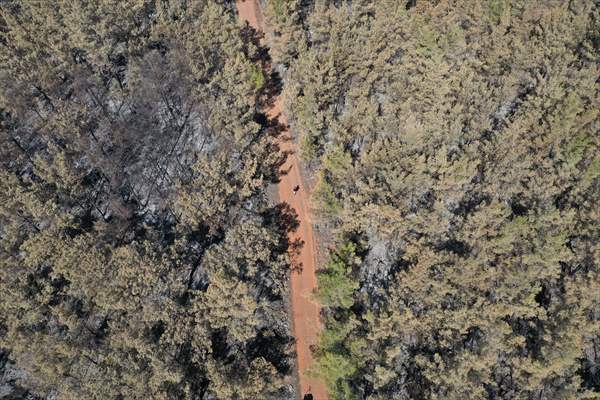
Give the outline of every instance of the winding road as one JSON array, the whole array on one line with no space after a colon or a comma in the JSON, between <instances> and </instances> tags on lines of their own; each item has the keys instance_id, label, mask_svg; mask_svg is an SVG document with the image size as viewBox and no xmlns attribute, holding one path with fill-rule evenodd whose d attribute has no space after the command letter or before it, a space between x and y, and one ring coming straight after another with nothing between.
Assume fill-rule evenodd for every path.
<instances>
[{"instance_id":1,"label":"winding road","mask_svg":"<svg viewBox=\"0 0 600 400\"><path fill-rule=\"evenodd\" d=\"M320 306L313 301L313 292L317 285L316 273L316 254L310 207L310 196L309 189L301 175L300 164L297 154L295 142L291 140L282 140L280 144L282 151L292 151L283 167L288 173L282 176L278 188L279 201L287 203L295 210L300 221L300 225L296 232L291 234L291 240L299 239L304 242L296 261L301 264L301 271L291 271L290 280L291 312L296 343L298 382L299 395L301 400L306 394L312 394L314 400L324 400L328 399L325 385L308 372L314 362L310 346L317 345L320 326ZM264 31L264 21L258 0L236 0L239 19L247 21L256 31ZM282 112L282 100L279 98L265 111L269 117L277 118L285 126L289 126ZM282 133L282 138L289 137L291 133L287 130ZM301 188L295 195L293 189L297 185Z\"/></svg>"}]
</instances>

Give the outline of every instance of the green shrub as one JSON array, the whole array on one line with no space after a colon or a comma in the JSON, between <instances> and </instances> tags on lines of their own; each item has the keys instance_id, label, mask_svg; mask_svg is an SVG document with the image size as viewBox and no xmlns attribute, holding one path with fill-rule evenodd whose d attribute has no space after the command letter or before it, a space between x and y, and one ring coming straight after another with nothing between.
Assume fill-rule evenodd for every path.
<instances>
[{"instance_id":1,"label":"green shrub","mask_svg":"<svg viewBox=\"0 0 600 400\"><path fill-rule=\"evenodd\" d=\"M354 291L358 288L359 284L352 276L352 269L354 261L356 246L352 243L348 243L340 248L338 252L334 253L332 259L318 275L318 285L317 298L322 305L329 307L338 307L347 308L352 307Z\"/></svg>"},{"instance_id":2,"label":"green shrub","mask_svg":"<svg viewBox=\"0 0 600 400\"><path fill-rule=\"evenodd\" d=\"M251 75L250 79L256 89L259 90L263 87L266 81L266 78L264 73L261 67L256 65L254 65L252 69Z\"/></svg>"}]
</instances>

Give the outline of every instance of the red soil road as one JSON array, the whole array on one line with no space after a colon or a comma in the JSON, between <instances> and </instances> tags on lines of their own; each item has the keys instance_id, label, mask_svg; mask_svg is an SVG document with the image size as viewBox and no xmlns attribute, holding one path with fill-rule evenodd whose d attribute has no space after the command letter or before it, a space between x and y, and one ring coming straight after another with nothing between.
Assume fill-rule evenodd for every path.
<instances>
[{"instance_id":1,"label":"red soil road","mask_svg":"<svg viewBox=\"0 0 600 400\"><path fill-rule=\"evenodd\" d=\"M313 293L317 286L316 271L316 255L310 208L310 196L309 189L301 176L299 160L296 154L296 146L293 140L282 140L280 146L283 151L292 151L283 167L288 173L282 176L278 188L279 201L288 203L296 212L300 221L300 225L297 231L291 234L291 240L300 239L305 243L295 261L301 263L301 272L293 271L290 277L291 307L294 335L296 339L297 366L300 397L310 392L315 400L328 400L325 384L309 374L309 370L313 365L311 346L316 345L318 341L318 333L321 327L320 320L320 306L313 301ZM256 31L263 31L263 17L258 0L236 0L239 19L247 21ZM282 101L279 97L265 112L271 117L277 117L284 126L288 125L285 117L282 113ZM294 195L293 188L299 184L300 190ZM282 135L283 138L291 136L286 130Z\"/></svg>"}]
</instances>

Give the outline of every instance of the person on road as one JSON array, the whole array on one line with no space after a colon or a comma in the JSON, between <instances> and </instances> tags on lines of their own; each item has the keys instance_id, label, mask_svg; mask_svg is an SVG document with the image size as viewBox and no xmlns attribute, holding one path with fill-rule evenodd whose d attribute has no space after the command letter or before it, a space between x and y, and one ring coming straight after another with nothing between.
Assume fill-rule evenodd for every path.
<instances>
[{"instance_id":1,"label":"person on road","mask_svg":"<svg viewBox=\"0 0 600 400\"><path fill-rule=\"evenodd\" d=\"M300 188L299 184L298 186L297 184L293 189L293 194L296 195Z\"/></svg>"}]
</instances>

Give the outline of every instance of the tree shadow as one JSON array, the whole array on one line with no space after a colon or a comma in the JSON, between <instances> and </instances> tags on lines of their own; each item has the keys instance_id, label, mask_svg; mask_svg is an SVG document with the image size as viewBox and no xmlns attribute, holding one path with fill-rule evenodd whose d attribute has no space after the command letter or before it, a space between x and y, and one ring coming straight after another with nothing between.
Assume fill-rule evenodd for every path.
<instances>
[{"instance_id":1,"label":"tree shadow","mask_svg":"<svg viewBox=\"0 0 600 400\"><path fill-rule=\"evenodd\" d=\"M300 257L300 253L303 246L304 246L305 242L300 239L295 239L290 245L289 249L290 257L290 270L292 273L296 273L300 274L303 269L303 264L299 261Z\"/></svg>"},{"instance_id":2,"label":"tree shadow","mask_svg":"<svg viewBox=\"0 0 600 400\"><path fill-rule=\"evenodd\" d=\"M290 373L293 367L293 359L290 358L290 351L293 347L294 341L292 337L276 332L262 329L255 338L250 341L247 346L248 356L250 360L260 357L264 358L274 366L280 374L286 375Z\"/></svg>"},{"instance_id":3,"label":"tree shadow","mask_svg":"<svg viewBox=\"0 0 600 400\"><path fill-rule=\"evenodd\" d=\"M285 169L281 169L279 170L279 174L280 176L284 176L286 175L292 170L293 166L294 165L290 165L289 167ZM294 153L290 151L288 154L289 155L290 155Z\"/></svg>"},{"instance_id":4,"label":"tree shadow","mask_svg":"<svg viewBox=\"0 0 600 400\"><path fill-rule=\"evenodd\" d=\"M275 205L265 210L262 214L265 225L272 227L277 232L280 239L279 243L275 251L282 254L287 252L290 256L290 270L298 273L302 271L302 265L298 257L305 242L298 238L291 238L290 235L298 229L300 222L297 213L288 203L283 202Z\"/></svg>"},{"instance_id":5,"label":"tree shadow","mask_svg":"<svg viewBox=\"0 0 600 400\"><path fill-rule=\"evenodd\" d=\"M300 223L296 211L287 203L283 202L275 205L265 210L262 214L266 225L273 227L281 235L287 237L289 233L296 231Z\"/></svg>"},{"instance_id":6,"label":"tree shadow","mask_svg":"<svg viewBox=\"0 0 600 400\"><path fill-rule=\"evenodd\" d=\"M276 105L276 101L281 93L283 88L283 81L281 75L273 67L272 60L269 53L269 48L263 44L264 38L264 33L256 30L246 22L241 29L241 35L244 45L243 50L245 54L255 65L259 66L265 79L258 94L258 108L264 111L255 113L253 120L266 130L266 134L277 140L271 145L270 154L279 154L279 158L276 162L276 170L280 173L276 176L269 176L271 183L279 183L282 174L279 169L293 152L289 150L282 151L280 144L294 139L288 136L282 134L290 129L288 123L282 123L281 113L269 117L268 110L273 110Z\"/></svg>"},{"instance_id":7,"label":"tree shadow","mask_svg":"<svg viewBox=\"0 0 600 400\"><path fill-rule=\"evenodd\" d=\"M261 96L262 104L267 107L273 107L277 98L281 93L283 89L283 81L278 71L271 69L266 75L266 79L265 83L262 88L261 92Z\"/></svg>"},{"instance_id":8,"label":"tree shadow","mask_svg":"<svg viewBox=\"0 0 600 400\"><path fill-rule=\"evenodd\" d=\"M255 29L246 21L241 29L241 37L244 44L243 49L244 53L254 62L259 62L268 65L271 63L271 58L269 52L269 48L261 43L265 37L264 33Z\"/></svg>"},{"instance_id":9,"label":"tree shadow","mask_svg":"<svg viewBox=\"0 0 600 400\"><path fill-rule=\"evenodd\" d=\"M280 168L285 164L289 155L293 154L293 151L289 150L282 150L281 145L282 144L292 139L288 136L283 135L287 128L287 125L281 123L278 116L271 118L264 112L256 112L253 117L254 122L258 123L261 127L261 134L266 135L272 138L269 142L267 152L269 154L278 156L278 158L269 165L269 171L265 171L265 178L269 180L272 183L279 183L281 174Z\"/></svg>"},{"instance_id":10,"label":"tree shadow","mask_svg":"<svg viewBox=\"0 0 600 400\"><path fill-rule=\"evenodd\" d=\"M246 22L241 29L241 36L244 43L244 52L248 58L256 64L260 64L265 74L266 81L263 87L263 94L270 98L278 96L283 88L283 83L279 72L273 69L272 59L269 53L269 48L262 43L264 40L264 33L256 30Z\"/></svg>"}]
</instances>

